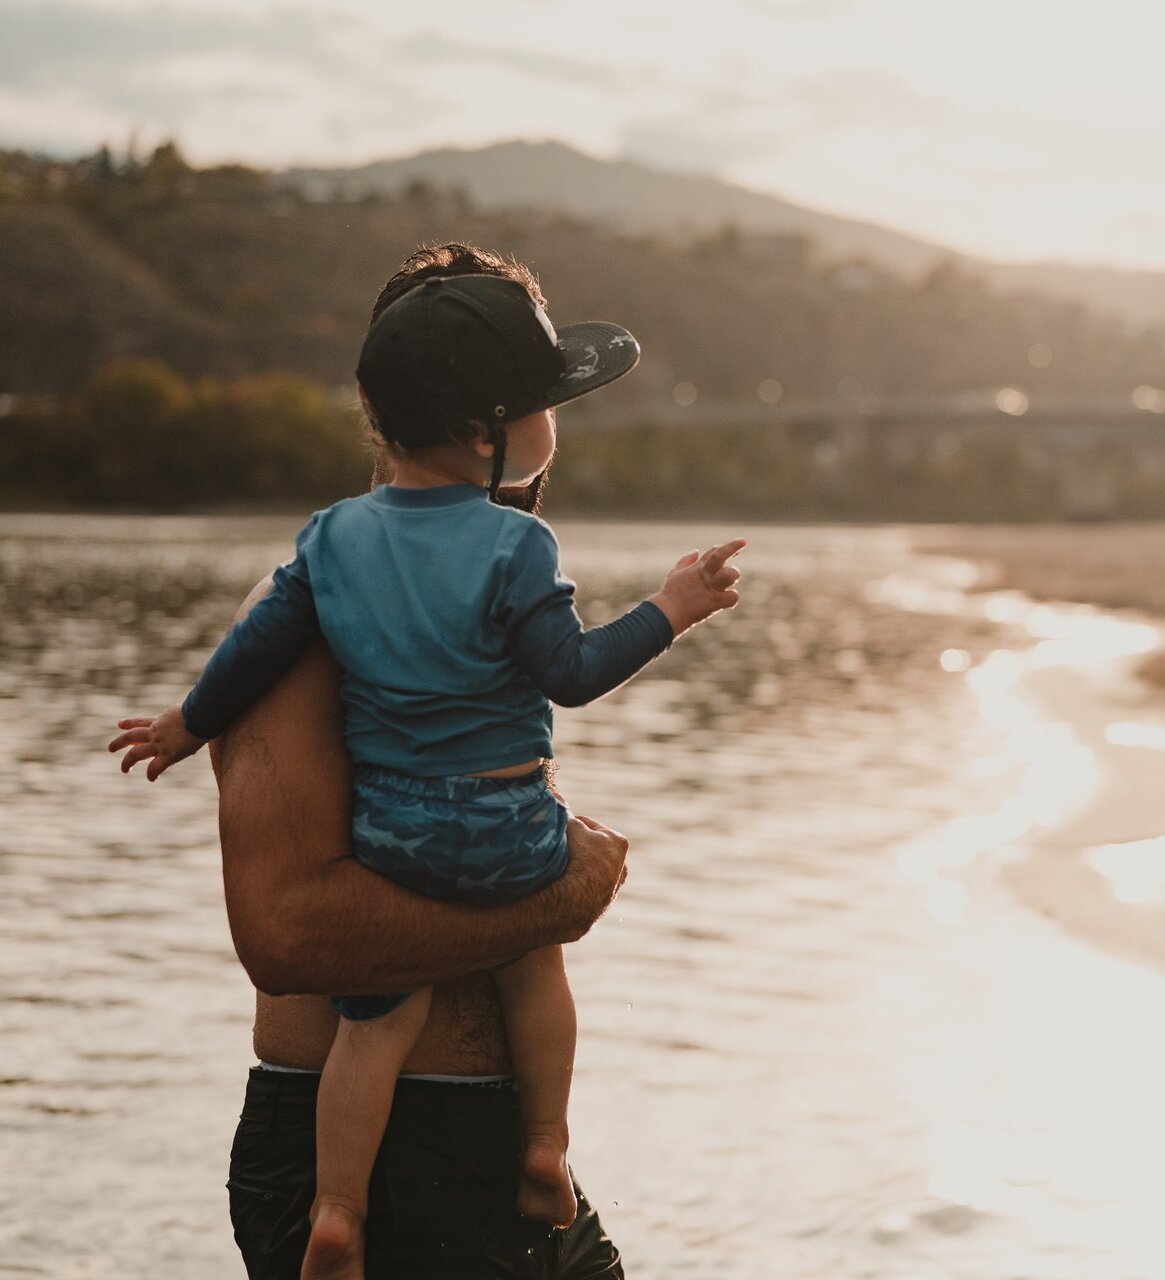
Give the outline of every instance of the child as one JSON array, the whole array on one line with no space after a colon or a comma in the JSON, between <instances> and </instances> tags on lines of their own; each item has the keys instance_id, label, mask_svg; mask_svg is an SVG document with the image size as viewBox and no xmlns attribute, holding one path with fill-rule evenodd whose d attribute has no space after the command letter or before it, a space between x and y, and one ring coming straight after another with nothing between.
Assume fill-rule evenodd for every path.
<instances>
[{"instance_id":1,"label":"child","mask_svg":"<svg viewBox=\"0 0 1165 1280\"><path fill-rule=\"evenodd\" d=\"M316 514L297 538L297 557L275 573L273 589L224 640L184 703L155 718L125 720L110 750L127 749L122 770L148 757L150 780L218 734L267 690L321 631L342 668L346 742L356 766L352 848L363 864L420 893L488 905L533 893L565 868L565 808L546 782L543 765L552 755L549 700L579 706L622 684L695 622L736 603L737 570L726 563L744 544L739 540L681 559L656 594L608 626L583 631L550 529L533 515L489 503L501 484L526 485L546 468L555 446L554 408L631 371L639 348L628 332L610 324L573 325L558 334L524 285L496 274L431 276L389 305L371 326L356 370L365 409L393 456L392 483ZM322 1077L318 1105L317 1195L303 1275L362 1276L361 1238L369 1173L385 1127L396 1077L426 1018L429 992L339 999L341 1022ZM523 1155L518 1204L526 1215L562 1226L574 1219L575 1198L566 1162L566 1115L574 1045L574 1014L559 947L521 957L494 972L521 1100Z\"/></svg>"}]
</instances>

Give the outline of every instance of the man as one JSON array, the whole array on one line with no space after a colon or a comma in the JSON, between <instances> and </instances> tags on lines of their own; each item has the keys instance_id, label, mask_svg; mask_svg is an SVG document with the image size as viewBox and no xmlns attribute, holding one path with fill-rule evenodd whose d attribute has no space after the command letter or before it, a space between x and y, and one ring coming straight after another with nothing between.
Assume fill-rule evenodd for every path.
<instances>
[{"instance_id":1,"label":"man","mask_svg":"<svg viewBox=\"0 0 1165 1280\"><path fill-rule=\"evenodd\" d=\"M583 1196L571 1229L557 1232L519 1217L513 1207L519 1159L517 1100L509 1079L509 1058L492 984L481 972L531 949L579 939L608 904L623 876L624 837L584 818L572 821L570 866L558 883L517 903L485 910L418 897L359 866L348 851L351 766L342 744L337 669L322 645L214 747L228 912L239 956L260 993L254 1045L263 1067L253 1071L231 1161L231 1212L238 1242L252 1280L297 1280L308 1233L315 1167L314 1099L318 1075L331 1043L336 1017L323 992L375 993L438 983L427 1027L407 1063L370 1189L365 1271L370 1280L506 1280L623 1277L618 1255ZM424 269L482 270L482 259L463 245L425 251ZM511 265L495 258L486 267L508 275Z\"/></svg>"}]
</instances>

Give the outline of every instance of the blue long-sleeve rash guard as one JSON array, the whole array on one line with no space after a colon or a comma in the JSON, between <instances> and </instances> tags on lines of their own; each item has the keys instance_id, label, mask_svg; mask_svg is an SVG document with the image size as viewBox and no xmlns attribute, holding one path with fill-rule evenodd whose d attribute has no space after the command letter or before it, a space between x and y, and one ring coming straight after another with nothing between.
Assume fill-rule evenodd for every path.
<instances>
[{"instance_id":1,"label":"blue long-sleeve rash guard","mask_svg":"<svg viewBox=\"0 0 1165 1280\"><path fill-rule=\"evenodd\" d=\"M552 755L550 701L567 706L586 704L619 686L670 645L674 634L664 614L647 600L607 625L585 630L574 606L574 584L561 575L557 542L548 526L534 516L489 503L484 488L457 485L431 489L382 488L317 513L299 535L295 560L275 571L272 590L227 635L182 706L186 725L198 737L214 738L272 687L320 633L341 665L346 741L354 760L423 775L474 772Z\"/></svg>"}]
</instances>

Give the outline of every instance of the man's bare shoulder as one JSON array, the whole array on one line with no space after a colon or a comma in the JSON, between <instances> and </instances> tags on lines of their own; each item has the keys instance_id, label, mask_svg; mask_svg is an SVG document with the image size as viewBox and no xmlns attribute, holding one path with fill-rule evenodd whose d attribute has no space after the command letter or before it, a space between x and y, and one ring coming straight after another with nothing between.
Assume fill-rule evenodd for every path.
<instances>
[{"instance_id":1,"label":"man's bare shoulder","mask_svg":"<svg viewBox=\"0 0 1165 1280\"><path fill-rule=\"evenodd\" d=\"M273 575L269 574L254 585L237 609L234 620L237 621L246 616L259 600L265 597L271 590L273 583Z\"/></svg>"}]
</instances>

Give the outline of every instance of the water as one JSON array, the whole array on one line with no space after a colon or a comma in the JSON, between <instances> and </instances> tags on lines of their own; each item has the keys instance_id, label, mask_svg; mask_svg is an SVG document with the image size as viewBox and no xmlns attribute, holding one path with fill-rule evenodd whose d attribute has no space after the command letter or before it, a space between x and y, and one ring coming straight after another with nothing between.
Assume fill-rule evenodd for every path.
<instances>
[{"instance_id":1,"label":"water","mask_svg":"<svg viewBox=\"0 0 1165 1280\"><path fill-rule=\"evenodd\" d=\"M968 595L973 576L962 563L917 555L905 530L748 529L746 599L734 615L701 627L628 688L595 706L556 714L561 786L574 805L633 837L631 880L610 914L569 956L581 1021L572 1160L637 1280L868 1277L872 1280L1147 1280L1165 1275L1165 1254L1149 1229L1162 1134L1148 1119L1165 1060L1142 1015L1165 991L1160 975L1084 945L1019 904L999 852L1025 840L1049 744L990 711L1008 690L999 668L1036 651L1030 606ZM221 901L212 779L200 759L154 786L122 777L102 748L118 715L164 707L183 691L250 584L288 553L296 520L0 518L0 911L5 929L0 1089L0 1275L75 1278L242 1276L226 1219L225 1162L250 1055L251 992L233 956ZM646 593L681 552L738 530L568 523L558 528L588 619L598 622Z\"/></svg>"}]
</instances>

